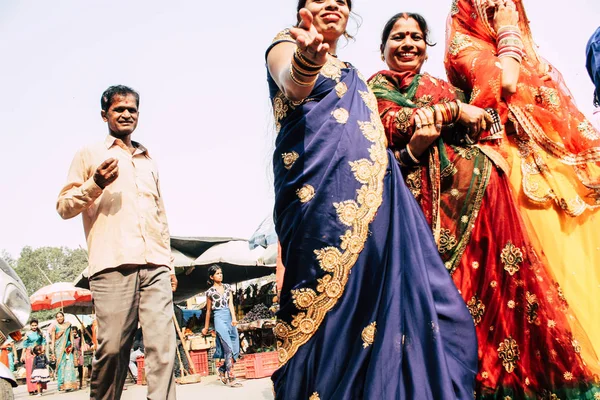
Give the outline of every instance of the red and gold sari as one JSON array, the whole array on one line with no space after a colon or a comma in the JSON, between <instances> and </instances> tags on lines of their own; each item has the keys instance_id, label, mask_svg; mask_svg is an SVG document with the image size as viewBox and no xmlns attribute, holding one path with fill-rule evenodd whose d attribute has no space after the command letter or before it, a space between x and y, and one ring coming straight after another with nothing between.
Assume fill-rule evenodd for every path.
<instances>
[{"instance_id":1,"label":"red and gold sari","mask_svg":"<svg viewBox=\"0 0 600 400\"><path fill-rule=\"evenodd\" d=\"M569 319L573 319L561 291L544 264L544 257L537 254L529 238L506 175L499 166L504 160L499 153L497 136L484 133L479 145L465 147L457 144L456 138L465 132L459 125L444 127L441 138L434 144L420 166L403 169L405 181L418 201L432 227L439 251L474 319L479 345L479 372L477 376L476 397L482 399L592 398L600 393L595 377L580 356L581 342L588 341L584 335L573 335ZM413 116L416 108L456 100L458 91L449 84L427 75L382 71L371 78L370 85L378 99L380 114L392 151L406 146L412 134Z\"/></svg>"},{"instance_id":2,"label":"red and gold sari","mask_svg":"<svg viewBox=\"0 0 600 400\"><path fill-rule=\"evenodd\" d=\"M507 128L507 137L500 146L509 166L509 178L516 195L519 207L531 234L536 239L535 246L538 253L545 254L552 273L563 289L571 309L591 340L591 346L584 346L581 353L590 364L597 361L595 354L600 354L600 319L594 311L600 302L600 213L600 134L577 108L559 72L539 56L533 40L522 0L515 0L520 18L519 26L523 39L525 56L521 65L517 93L506 98L502 96L502 67L497 56L496 35L490 23L489 14L479 0L454 0L449 21L445 65L451 83L465 91L472 105L497 108Z\"/></svg>"}]
</instances>

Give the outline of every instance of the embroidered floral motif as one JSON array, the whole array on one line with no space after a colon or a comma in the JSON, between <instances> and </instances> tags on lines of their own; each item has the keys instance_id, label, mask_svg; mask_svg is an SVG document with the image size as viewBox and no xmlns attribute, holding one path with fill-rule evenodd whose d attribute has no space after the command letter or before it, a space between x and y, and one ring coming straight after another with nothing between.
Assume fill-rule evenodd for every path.
<instances>
[{"instance_id":1,"label":"embroidered floral motif","mask_svg":"<svg viewBox=\"0 0 600 400\"><path fill-rule=\"evenodd\" d=\"M290 30L291 29L284 29L284 30L278 33L273 40L272 43L275 43L281 41L286 41L295 42L295 41L291 35Z\"/></svg>"},{"instance_id":2,"label":"embroidered floral motif","mask_svg":"<svg viewBox=\"0 0 600 400\"><path fill-rule=\"evenodd\" d=\"M314 301L316 296L315 292L309 289L303 288L302 289L294 290L291 292L294 299L294 303L298 309L302 310L306 310Z\"/></svg>"},{"instance_id":3,"label":"embroidered floral motif","mask_svg":"<svg viewBox=\"0 0 600 400\"><path fill-rule=\"evenodd\" d=\"M320 72L321 75L332 80L337 81L342 77L342 70L343 66L339 64L342 63L336 59L332 60L333 59L329 59L326 63L322 68Z\"/></svg>"},{"instance_id":4,"label":"embroidered floral motif","mask_svg":"<svg viewBox=\"0 0 600 400\"><path fill-rule=\"evenodd\" d=\"M482 302L477 296L473 296L467 304L467 306L476 326L480 323L485 312L485 306Z\"/></svg>"},{"instance_id":5,"label":"embroidered floral motif","mask_svg":"<svg viewBox=\"0 0 600 400\"><path fill-rule=\"evenodd\" d=\"M296 352L304 344L313 336L323 321L326 315L337 303L342 296L351 271L363 248L369 234L369 227L375 216L382 201L383 182L388 160L385 132L376 108L376 99L368 89L361 96L367 107L375 105L375 112L371 111L370 121L358 121L357 124L366 139L373 143L368 150L372 167L371 175L357 192L357 198L353 200L358 207L356 211L357 218L352 219L354 212L348 202L338 203L336 210L343 210L337 215L343 223L353 220L352 225L340 238L339 248L329 247L315 250L314 253L321 269L327 273L317 280L316 290L311 288L293 291L292 296L296 306L302 308L301 312L293 315L291 324L280 320L275 329L277 337L278 355L280 365L284 365ZM337 76L341 77L341 70L339 66L335 68L326 65L320 72L333 79ZM361 160L353 164L358 167L354 172L356 177L362 179L367 177ZM312 198L315 189L304 186L297 195L302 198ZM330 59L327 64L335 65Z\"/></svg>"},{"instance_id":6,"label":"embroidered floral motif","mask_svg":"<svg viewBox=\"0 0 600 400\"><path fill-rule=\"evenodd\" d=\"M374 340L376 332L376 322L373 322L364 328L361 335L363 342L363 348L367 348L374 343Z\"/></svg>"},{"instance_id":7,"label":"embroidered floral motif","mask_svg":"<svg viewBox=\"0 0 600 400\"><path fill-rule=\"evenodd\" d=\"M375 169L375 165L370 161L366 159L363 159L358 161L349 163L351 167L355 177L360 183L365 184L369 182L373 177L377 175L377 171Z\"/></svg>"},{"instance_id":8,"label":"embroidered floral motif","mask_svg":"<svg viewBox=\"0 0 600 400\"><path fill-rule=\"evenodd\" d=\"M575 352L575 353L580 354L582 349L582 348L579 342L575 339L572 340L572 345Z\"/></svg>"},{"instance_id":9,"label":"embroidered floral motif","mask_svg":"<svg viewBox=\"0 0 600 400\"><path fill-rule=\"evenodd\" d=\"M307 184L302 187L302 188L298 189L296 193L299 198L301 203L306 203L313 199L315 195L315 190L312 186Z\"/></svg>"},{"instance_id":10,"label":"embroidered floral motif","mask_svg":"<svg viewBox=\"0 0 600 400\"><path fill-rule=\"evenodd\" d=\"M341 98L346 94L348 90L347 85L343 82L339 82L335 87L336 93L339 98Z\"/></svg>"},{"instance_id":11,"label":"embroidered floral motif","mask_svg":"<svg viewBox=\"0 0 600 400\"><path fill-rule=\"evenodd\" d=\"M463 50L474 45L469 35L464 34L459 32L456 32L449 46L448 50L451 55L455 56L459 54Z\"/></svg>"},{"instance_id":12,"label":"embroidered floral motif","mask_svg":"<svg viewBox=\"0 0 600 400\"><path fill-rule=\"evenodd\" d=\"M523 255L522 250L515 246L509 241L503 249L501 255L501 260L504 266L504 268L512 277L520 268L519 263L523 262Z\"/></svg>"},{"instance_id":13,"label":"embroidered floral motif","mask_svg":"<svg viewBox=\"0 0 600 400\"><path fill-rule=\"evenodd\" d=\"M422 107L428 106L433 100L433 96L431 95L425 95L421 97L417 99L416 99L415 103L419 108Z\"/></svg>"},{"instance_id":14,"label":"embroidered floral motif","mask_svg":"<svg viewBox=\"0 0 600 400\"><path fill-rule=\"evenodd\" d=\"M298 153L294 151L293 151L289 153L283 153L282 156L284 166L286 169L290 170L299 157Z\"/></svg>"},{"instance_id":15,"label":"embroidered floral motif","mask_svg":"<svg viewBox=\"0 0 600 400\"><path fill-rule=\"evenodd\" d=\"M459 156L468 160L470 160L475 156L479 154L480 150L476 147L472 147L466 148L458 146L452 146L453 149Z\"/></svg>"},{"instance_id":16,"label":"embroidered floral motif","mask_svg":"<svg viewBox=\"0 0 600 400\"><path fill-rule=\"evenodd\" d=\"M349 118L349 113L346 109L342 108L338 108L332 112L333 117L335 118L338 123L342 124L346 124Z\"/></svg>"},{"instance_id":17,"label":"embroidered floral motif","mask_svg":"<svg viewBox=\"0 0 600 400\"><path fill-rule=\"evenodd\" d=\"M400 132L407 132L411 126L411 119L412 113L411 109L406 107L402 107L397 111L394 123L396 128Z\"/></svg>"},{"instance_id":18,"label":"embroidered floral motif","mask_svg":"<svg viewBox=\"0 0 600 400\"><path fill-rule=\"evenodd\" d=\"M359 205L353 200L349 200L341 203L334 203L334 207L335 207L339 218L342 223L348 226L352 226L355 222L358 216L360 209Z\"/></svg>"},{"instance_id":19,"label":"embroidered floral motif","mask_svg":"<svg viewBox=\"0 0 600 400\"><path fill-rule=\"evenodd\" d=\"M573 374L570 372L565 372L563 376L565 380L569 381L573 380Z\"/></svg>"},{"instance_id":20,"label":"embroidered floral motif","mask_svg":"<svg viewBox=\"0 0 600 400\"><path fill-rule=\"evenodd\" d=\"M453 0L452 3L451 8L451 12L450 10L451 15L455 15L459 13L458 2L460 0Z\"/></svg>"},{"instance_id":21,"label":"embroidered floral motif","mask_svg":"<svg viewBox=\"0 0 600 400\"><path fill-rule=\"evenodd\" d=\"M497 351L498 351L498 355L501 360L505 370L509 373L513 372L520 357L520 353L518 345L516 341L510 337L501 342Z\"/></svg>"},{"instance_id":22,"label":"embroidered floral motif","mask_svg":"<svg viewBox=\"0 0 600 400\"><path fill-rule=\"evenodd\" d=\"M279 133L281 126L281 121L286 117L288 112L290 108L286 99L282 92L279 92L273 99L272 104L273 102L273 108L274 116L276 124L276 133Z\"/></svg>"},{"instance_id":23,"label":"embroidered floral motif","mask_svg":"<svg viewBox=\"0 0 600 400\"><path fill-rule=\"evenodd\" d=\"M440 234L439 240L438 247L440 254L444 254L450 251L457 245L457 241L455 237L450 230L446 229L441 229Z\"/></svg>"},{"instance_id":24,"label":"embroidered floral motif","mask_svg":"<svg viewBox=\"0 0 600 400\"><path fill-rule=\"evenodd\" d=\"M597 132L587 120L585 120L578 124L578 131L587 139L591 141L597 140L600 139L598 132Z\"/></svg>"},{"instance_id":25,"label":"embroidered floral motif","mask_svg":"<svg viewBox=\"0 0 600 400\"><path fill-rule=\"evenodd\" d=\"M539 87L537 95L535 96L536 102L545 105L550 111L555 112L559 112L561 104L559 95L557 90L552 88L542 86Z\"/></svg>"}]
</instances>

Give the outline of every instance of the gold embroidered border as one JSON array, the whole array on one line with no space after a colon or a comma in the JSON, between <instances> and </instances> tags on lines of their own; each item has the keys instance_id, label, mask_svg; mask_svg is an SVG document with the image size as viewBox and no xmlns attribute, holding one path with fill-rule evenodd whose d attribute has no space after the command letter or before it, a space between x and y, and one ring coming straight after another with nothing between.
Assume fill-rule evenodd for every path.
<instances>
[{"instance_id":1,"label":"gold embroidered border","mask_svg":"<svg viewBox=\"0 0 600 400\"><path fill-rule=\"evenodd\" d=\"M483 177L480 179L478 188L476 190L475 198L472 211L470 214L469 219L467 223L467 227L464 232L458 245L454 252L453 261L448 261L446 266L451 275L456 270L464 252L470 241L470 236L475 225L475 221L480 211L482 202L490 179L492 167L492 162L487 157L484 158L483 173Z\"/></svg>"},{"instance_id":2,"label":"gold embroidered border","mask_svg":"<svg viewBox=\"0 0 600 400\"><path fill-rule=\"evenodd\" d=\"M379 117L376 98L364 81L366 90L358 92L371 112L370 121L359 121L358 125L365 138L373 143L369 150L370 158L349 163L355 177L363 186L357 190L357 199L335 204L340 222L350 227L341 238L340 247L328 247L315 250L316 259L326 274L318 280L316 291L311 288L304 288L292 291L294 303L300 312L293 316L291 324L280 320L274 330L277 337L278 356L281 367L291 359L300 347L309 341L320 326L326 315L337 303L342 296L351 271L363 248L369 234L369 227L377 212L383 197L383 183L388 161L386 149L387 145L384 129Z\"/></svg>"},{"instance_id":3,"label":"gold embroidered border","mask_svg":"<svg viewBox=\"0 0 600 400\"><path fill-rule=\"evenodd\" d=\"M518 106L508 104L509 108L518 122L527 134L537 143L553 156L563 163L569 165L576 165L589 162L600 162L600 147L594 147L582 152L577 155L571 152L567 151L562 143L557 143L551 140L544 134L543 130L536 121L531 118Z\"/></svg>"}]
</instances>

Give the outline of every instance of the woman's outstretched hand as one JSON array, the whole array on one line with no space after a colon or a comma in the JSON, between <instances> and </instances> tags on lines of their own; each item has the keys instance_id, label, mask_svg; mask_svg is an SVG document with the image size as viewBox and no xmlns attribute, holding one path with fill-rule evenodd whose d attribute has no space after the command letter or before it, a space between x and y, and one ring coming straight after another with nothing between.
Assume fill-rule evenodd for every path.
<instances>
[{"instance_id":1,"label":"woman's outstretched hand","mask_svg":"<svg viewBox=\"0 0 600 400\"><path fill-rule=\"evenodd\" d=\"M323 65L327 60L327 53L329 50L329 46L327 43L323 43L324 38L323 35L319 34L313 23L313 17L310 11L304 8L299 11L301 22L298 27L291 28L290 31L291 36L296 40L296 43L302 54L305 58L316 65Z\"/></svg>"}]
</instances>

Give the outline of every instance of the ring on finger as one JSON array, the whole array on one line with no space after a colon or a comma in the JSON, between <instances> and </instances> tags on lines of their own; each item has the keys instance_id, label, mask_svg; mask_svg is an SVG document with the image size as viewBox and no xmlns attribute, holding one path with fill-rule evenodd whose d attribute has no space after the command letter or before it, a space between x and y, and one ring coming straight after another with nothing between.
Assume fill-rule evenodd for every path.
<instances>
[{"instance_id":1,"label":"ring on finger","mask_svg":"<svg viewBox=\"0 0 600 400\"><path fill-rule=\"evenodd\" d=\"M435 124L436 129L440 130L441 128L442 130L442 124Z\"/></svg>"},{"instance_id":2,"label":"ring on finger","mask_svg":"<svg viewBox=\"0 0 600 400\"><path fill-rule=\"evenodd\" d=\"M422 125L420 124L416 124L416 128L417 130L422 128Z\"/></svg>"}]
</instances>

